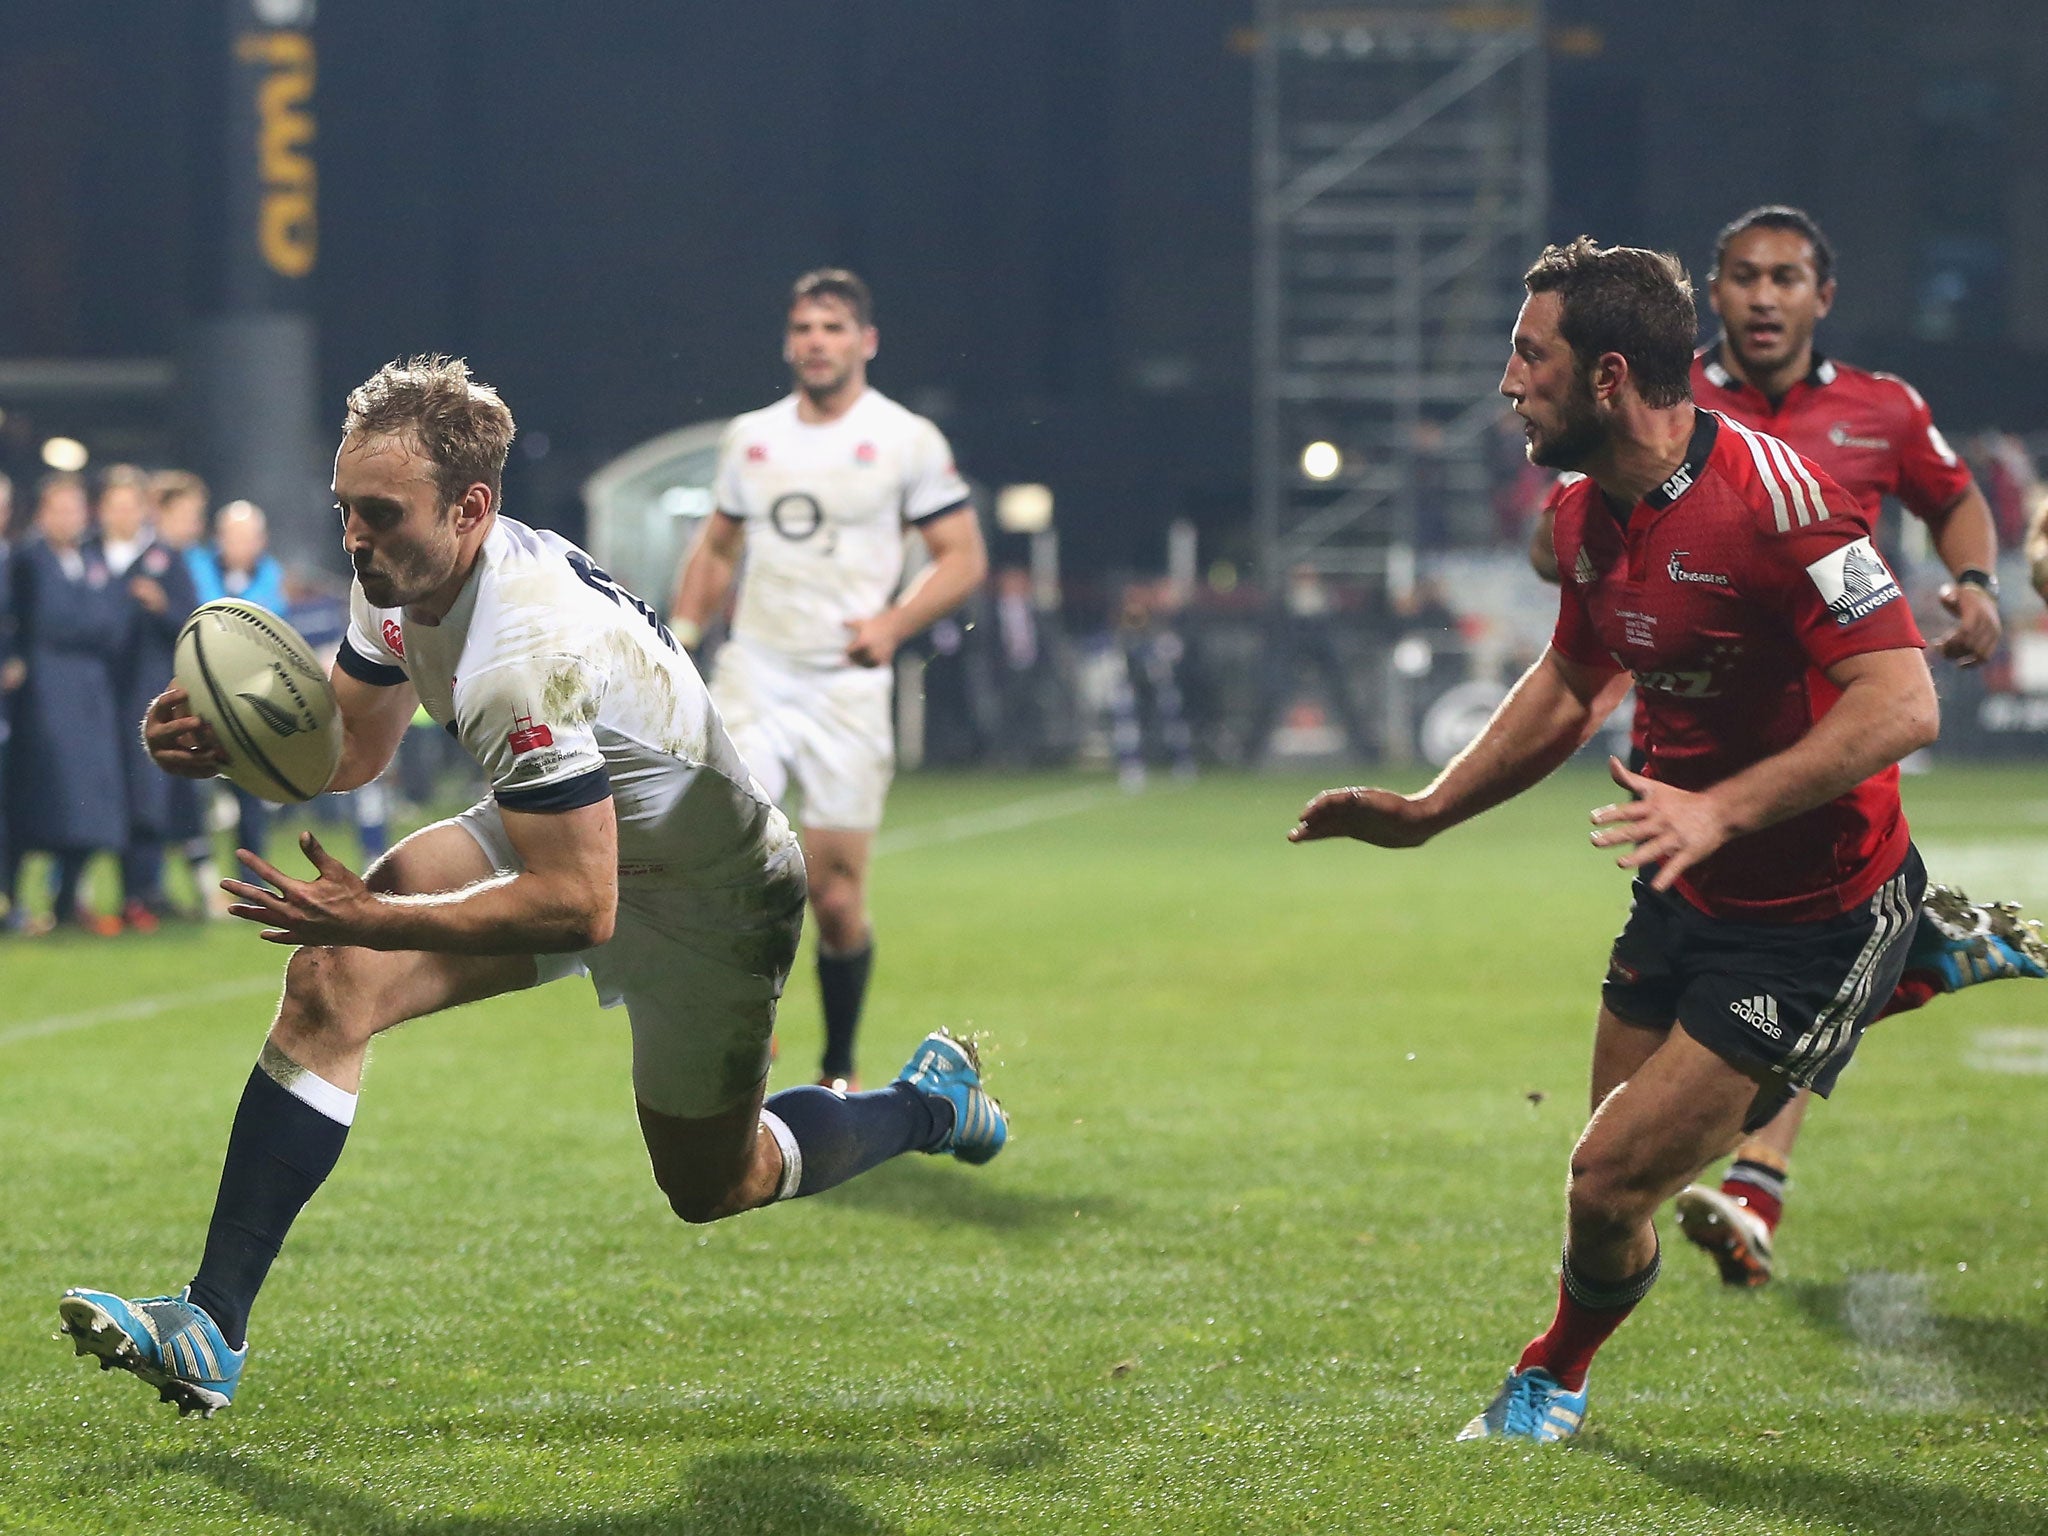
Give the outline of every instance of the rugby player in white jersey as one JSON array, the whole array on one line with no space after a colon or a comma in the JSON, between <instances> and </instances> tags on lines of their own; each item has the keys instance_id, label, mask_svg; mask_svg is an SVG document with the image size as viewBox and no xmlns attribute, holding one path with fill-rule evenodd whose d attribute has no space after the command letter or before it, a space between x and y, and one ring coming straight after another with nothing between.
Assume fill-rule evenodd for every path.
<instances>
[{"instance_id":1,"label":"rugby player in white jersey","mask_svg":"<svg viewBox=\"0 0 2048 1536\"><path fill-rule=\"evenodd\" d=\"M692 649L724 603L745 554L731 637L716 657L710 690L740 752L778 803L795 787L818 942L818 972L825 1029L820 1084L856 1088L854 1044L875 950L866 899L867 871L894 764L891 722L892 658L900 645L964 601L984 580L988 561L974 508L940 429L867 385L866 370L879 345L869 290L849 271L822 268L796 281L787 314L784 353L795 387L774 405L735 418L724 437L714 489L716 506L679 574L670 623ZM903 590L906 528L915 528L931 558Z\"/></svg>"},{"instance_id":2,"label":"rugby player in white jersey","mask_svg":"<svg viewBox=\"0 0 2048 1536\"><path fill-rule=\"evenodd\" d=\"M419 704L479 762L491 786L483 803L405 838L360 879L306 834L300 843L315 872L302 880L242 852L272 888L226 880L234 915L262 925L264 939L292 947L281 1004L236 1112L201 1265L184 1292L132 1301L94 1289L67 1291L59 1313L79 1352L138 1375L181 1409L209 1414L232 1400L245 1362L247 1313L297 1214L335 1165L354 1114L367 1043L381 1030L455 1005L586 973L606 1006L624 1004L631 1030L633 1090L655 1181L682 1220L703 1223L828 1187L914 1149L986 1163L1007 1140L1007 1121L980 1087L973 1049L941 1031L925 1039L896 1083L854 1096L804 1086L763 1101L775 1005L798 942L805 892L802 856L790 826L735 750L687 656L653 614L562 538L499 516L501 474L514 427L509 410L458 361L436 357L390 364L352 393L333 480L345 548L355 568L351 627L332 674L345 736L334 790L366 784L387 765ZM193 778L211 775L223 759L175 686L150 706L144 736L159 766Z\"/></svg>"}]
</instances>

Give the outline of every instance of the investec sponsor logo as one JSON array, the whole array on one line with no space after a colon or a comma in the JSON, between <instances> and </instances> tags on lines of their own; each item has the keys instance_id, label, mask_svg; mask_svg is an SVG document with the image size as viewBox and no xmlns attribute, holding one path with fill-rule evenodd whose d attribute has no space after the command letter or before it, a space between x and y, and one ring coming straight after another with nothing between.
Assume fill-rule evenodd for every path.
<instances>
[{"instance_id":1,"label":"investec sponsor logo","mask_svg":"<svg viewBox=\"0 0 2048 1536\"><path fill-rule=\"evenodd\" d=\"M1683 569L1681 563L1690 553L1686 551L1677 551L1670 554L1667 566L1668 575L1672 581L1681 583L1708 584L1725 587L1730 585L1729 578L1723 574L1690 571Z\"/></svg>"},{"instance_id":2,"label":"investec sponsor logo","mask_svg":"<svg viewBox=\"0 0 2048 1536\"><path fill-rule=\"evenodd\" d=\"M1774 998L1763 993L1747 999L1738 1000L1731 1004L1731 1012L1745 1023L1774 1039L1782 1038L1777 1004Z\"/></svg>"},{"instance_id":3,"label":"investec sponsor logo","mask_svg":"<svg viewBox=\"0 0 2048 1536\"><path fill-rule=\"evenodd\" d=\"M1827 433L1828 440L1834 447L1888 451L1891 447L1889 439L1881 437L1862 437L1854 435L1847 423L1834 423Z\"/></svg>"},{"instance_id":4,"label":"investec sponsor logo","mask_svg":"<svg viewBox=\"0 0 2048 1536\"><path fill-rule=\"evenodd\" d=\"M1867 536L1836 549L1808 565L1805 570L1839 625L1851 624L1903 595L1895 578Z\"/></svg>"}]
</instances>

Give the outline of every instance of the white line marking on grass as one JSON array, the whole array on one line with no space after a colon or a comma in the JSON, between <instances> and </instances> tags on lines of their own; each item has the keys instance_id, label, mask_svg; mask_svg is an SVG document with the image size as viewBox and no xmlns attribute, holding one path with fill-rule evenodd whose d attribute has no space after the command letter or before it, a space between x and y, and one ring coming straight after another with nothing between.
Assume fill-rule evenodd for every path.
<instances>
[{"instance_id":1,"label":"white line marking on grass","mask_svg":"<svg viewBox=\"0 0 2048 1536\"><path fill-rule=\"evenodd\" d=\"M2048 1076L2048 1028L2032 1025L1979 1031L1972 1037L1971 1048L1963 1057L1965 1065L1975 1070L2006 1075Z\"/></svg>"},{"instance_id":2,"label":"white line marking on grass","mask_svg":"<svg viewBox=\"0 0 2048 1536\"><path fill-rule=\"evenodd\" d=\"M169 1011L227 1002L259 992L277 992L282 984L278 976L241 978L241 980L141 998L72 1013L52 1015L0 1030L0 1046L86 1029L109 1023L143 1019Z\"/></svg>"},{"instance_id":3,"label":"white line marking on grass","mask_svg":"<svg viewBox=\"0 0 2048 1536\"><path fill-rule=\"evenodd\" d=\"M1090 810L1118 796L1118 791L1102 786L1090 786L1028 797L980 811L964 813L930 823L882 832L875 840L875 854L904 852L1013 830Z\"/></svg>"},{"instance_id":4,"label":"white line marking on grass","mask_svg":"<svg viewBox=\"0 0 2048 1536\"><path fill-rule=\"evenodd\" d=\"M1103 786L1085 786L1017 800L987 809L882 833L876 838L875 853L897 853L1020 829L1031 825L1086 811L1119 797L1119 791ZM254 978L38 1019L0 1031L0 1046L89 1028L108 1023L146 1018L171 1010L221 1002L280 987L277 977Z\"/></svg>"},{"instance_id":5,"label":"white line marking on grass","mask_svg":"<svg viewBox=\"0 0 2048 1536\"><path fill-rule=\"evenodd\" d=\"M1895 1406L1913 1411L1952 1408L1960 1398L1949 1363L1939 1355L1937 1327L1927 1300L1928 1282L1925 1276L1877 1271L1851 1276L1844 1291L1843 1321L1859 1347L1859 1364L1875 1395Z\"/></svg>"}]
</instances>

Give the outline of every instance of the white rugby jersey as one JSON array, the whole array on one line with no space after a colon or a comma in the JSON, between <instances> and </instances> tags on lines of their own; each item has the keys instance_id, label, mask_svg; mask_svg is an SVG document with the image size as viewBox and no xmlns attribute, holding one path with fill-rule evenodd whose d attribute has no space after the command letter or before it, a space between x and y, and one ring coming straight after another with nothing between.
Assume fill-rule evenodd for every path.
<instances>
[{"instance_id":1,"label":"white rugby jersey","mask_svg":"<svg viewBox=\"0 0 2048 1536\"><path fill-rule=\"evenodd\" d=\"M746 554L733 630L735 638L807 665L842 666L850 633L846 621L873 617L892 602L904 571L904 528L968 505L969 493L942 433L934 424L869 387L839 419L818 425L800 421L796 393L733 420L724 436L714 488L718 508L746 523Z\"/></svg>"},{"instance_id":2,"label":"white rugby jersey","mask_svg":"<svg viewBox=\"0 0 2048 1536\"><path fill-rule=\"evenodd\" d=\"M744 884L794 840L787 822L762 791L732 744L692 663L647 606L615 584L583 551L555 534L500 516L482 545L476 565L451 611L438 626L414 622L402 610L371 607L358 581L351 588L351 624L336 659L341 670L364 683L390 686L410 681L431 718L451 731L484 770L498 805L517 811L566 810L614 798L621 872L697 888Z\"/></svg>"}]
</instances>

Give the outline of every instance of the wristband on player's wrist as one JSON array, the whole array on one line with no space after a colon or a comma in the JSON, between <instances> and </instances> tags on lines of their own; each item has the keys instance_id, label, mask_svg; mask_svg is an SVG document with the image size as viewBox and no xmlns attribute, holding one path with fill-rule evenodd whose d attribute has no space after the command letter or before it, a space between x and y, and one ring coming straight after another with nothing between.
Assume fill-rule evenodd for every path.
<instances>
[{"instance_id":1,"label":"wristband on player's wrist","mask_svg":"<svg viewBox=\"0 0 2048 1536\"><path fill-rule=\"evenodd\" d=\"M1954 581L1957 586L1974 586L1980 588L1995 604L1999 597L1999 584L1996 575L1984 569L1972 567L1963 570L1955 574Z\"/></svg>"}]
</instances>

